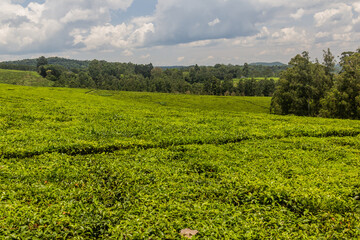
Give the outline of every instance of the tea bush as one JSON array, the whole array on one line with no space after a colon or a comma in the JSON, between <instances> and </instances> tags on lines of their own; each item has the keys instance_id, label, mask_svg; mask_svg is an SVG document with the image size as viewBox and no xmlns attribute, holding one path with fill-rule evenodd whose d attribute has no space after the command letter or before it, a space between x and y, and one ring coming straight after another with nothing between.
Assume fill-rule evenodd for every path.
<instances>
[{"instance_id":1,"label":"tea bush","mask_svg":"<svg viewBox=\"0 0 360 240\"><path fill-rule=\"evenodd\" d=\"M196 229L200 232L192 239L355 239L360 237L359 178L360 174L359 121L269 115L270 98L198 96L188 95L100 91L55 88L35 88L5 85L0 85L0 236L7 239L181 239L180 230L186 228Z\"/></svg>"}]
</instances>

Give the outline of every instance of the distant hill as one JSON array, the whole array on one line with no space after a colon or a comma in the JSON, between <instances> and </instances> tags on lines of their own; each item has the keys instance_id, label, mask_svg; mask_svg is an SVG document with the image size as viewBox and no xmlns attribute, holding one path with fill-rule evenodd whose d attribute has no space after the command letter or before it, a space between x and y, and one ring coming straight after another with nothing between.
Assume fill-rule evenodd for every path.
<instances>
[{"instance_id":1,"label":"distant hill","mask_svg":"<svg viewBox=\"0 0 360 240\"><path fill-rule=\"evenodd\" d=\"M90 61L86 60L86 61L70 59L57 57L49 57L48 59L47 57L48 64L57 65L63 66L64 67L69 70L74 69L84 69L88 68ZM37 63L37 59L23 59L25 60L9 61L5 61L0 63L0 68L6 68L1 66L28 66L34 68L36 68Z\"/></svg>"},{"instance_id":2,"label":"distant hill","mask_svg":"<svg viewBox=\"0 0 360 240\"><path fill-rule=\"evenodd\" d=\"M15 63L5 62L0 62L0 69L16 70L27 71L37 71L36 64L35 66L29 65L24 65Z\"/></svg>"},{"instance_id":3,"label":"distant hill","mask_svg":"<svg viewBox=\"0 0 360 240\"><path fill-rule=\"evenodd\" d=\"M280 62L269 62L271 63L263 62L257 62L255 63L251 63L248 65L259 66L285 66L287 65Z\"/></svg>"}]
</instances>

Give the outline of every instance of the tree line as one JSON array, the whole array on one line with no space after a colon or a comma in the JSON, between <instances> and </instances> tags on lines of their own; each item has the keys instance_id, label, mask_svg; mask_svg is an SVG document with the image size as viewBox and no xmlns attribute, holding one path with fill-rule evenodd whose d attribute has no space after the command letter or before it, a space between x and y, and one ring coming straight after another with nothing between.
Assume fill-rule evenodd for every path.
<instances>
[{"instance_id":1,"label":"tree line","mask_svg":"<svg viewBox=\"0 0 360 240\"><path fill-rule=\"evenodd\" d=\"M37 58L36 67L40 75L54 82L54 86L61 87L84 88L92 88L110 90L159 92L168 93L184 93L197 94L220 95L263 96L271 96L275 90L276 83L271 76L278 76L286 66L258 66L246 64L242 66L217 64L214 66L195 66L176 68L165 68L155 67L151 64L115 63L96 60L90 61L86 69L78 69L75 71L60 65L49 64L48 60L44 57ZM256 76L269 76L257 81ZM233 79L237 79L235 83Z\"/></svg>"},{"instance_id":2,"label":"tree line","mask_svg":"<svg viewBox=\"0 0 360 240\"><path fill-rule=\"evenodd\" d=\"M110 90L133 91L219 95L250 96L272 96L270 111L275 114L292 114L302 116L316 116L338 118L360 119L360 49L354 52L350 51L342 53L339 61L340 72L335 70L335 58L329 49L323 51L323 59L321 63L318 59L311 61L308 51L293 57L287 66L269 66L245 64L241 66L237 65L231 65L217 64L213 66L200 66L196 65L188 67L166 68L155 67L151 64L116 63L96 60L90 61L81 61L73 60L69 62L59 58L50 58L60 64L51 64L47 58L43 57L36 59L35 63L31 60L22 60L20 65L13 62L4 62L0 64L0 68L23 70L30 70L34 68L38 71L40 75L54 82L54 86L62 87L103 89ZM277 82L272 78L277 76L281 77ZM265 77L257 80L258 76Z\"/></svg>"},{"instance_id":3,"label":"tree line","mask_svg":"<svg viewBox=\"0 0 360 240\"><path fill-rule=\"evenodd\" d=\"M16 70L25 71L35 71L38 69L34 66L24 65L22 65L11 63L1 62L0 65L0 69Z\"/></svg>"},{"instance_id":4,"label":"tree line","mask_svg":"<svg viewBox=\"0 0 360 240\"><path fill-rule=\"evenodd\" d=\"M66 69L73 72L78 72L81 70L87 69L89 65L90 61L86 60L78 60L56 57L48 57L50 58L40 57L43 59L41 60L46 59L47 64L61 66ZM0 62L0 68L3 69L23 70L26 71L37 71L37 66L39 59L40 58L36 59L27 59L12 61L8 61Z\"/></svg>"},{"instance_id":5,"label":"tree line","mask_svg":"<svg viewBox=\"0 0 360 240\"><path fill-rule=\"evenodd\" d=\"M290 67L286 70L282 72L271 102L271 112L275 114L291 114L303 116L317 116L335 118L339 118L360 119L360 49L354 52L345 52L341 54L340 63L341 70L338 74L334 72L335 63L335 59L329 49L323 52L323 60L321 64L317 59L315 62L310 61L309 52L304 52L295 56L289 63Z\"/></svg>"}]
</instances>

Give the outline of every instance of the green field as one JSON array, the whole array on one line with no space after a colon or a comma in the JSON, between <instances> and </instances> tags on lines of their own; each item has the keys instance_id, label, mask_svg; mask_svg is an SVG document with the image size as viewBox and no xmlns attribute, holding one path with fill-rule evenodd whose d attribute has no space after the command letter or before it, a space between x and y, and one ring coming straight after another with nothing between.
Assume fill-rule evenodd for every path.
<instances>
[{"instance_id":1,"label":"green field","mask_svg":"<svg viewBox=\"0 0 360 240\"><path fill-rule=\"evenodd\" d=\"M52 86L53 82L50 81L41 77L37 72L26 71L10 70L0 69L0 83L6 84L10 84L28 86L40 86L47 87Z\"/></svg>"},{"instance_id":2,"label":"green field","mask_svg":"<svg viewBox=\"0 0 360 240\"><path fill-rule=\"evenodd\" d=\"M0 235L7 239L181 239L180 230L186 227L200 231L193 239L360 239L360 138L360 121L269 115L270 97L224 97L145 93L98 91L79 89L28 87L0 84Z\"/></svg>"},{"instance_id":3,"label":"green field","mask_svg":"<svg viewBox=\"0 0 360 240\"><path fill-rule=\"evenodd\" d=\"M281 78L277 77L266 77L268 78L262 77L254 77L256 78L252 78L258 81L268 79L268 80L273 79L275 82L279 80ZM238 78L234 78L233 81L236 86L238 84L240 80L244 80L253 79L251 78L241 78L243 79Z\"/></svg>"}]
</instances>

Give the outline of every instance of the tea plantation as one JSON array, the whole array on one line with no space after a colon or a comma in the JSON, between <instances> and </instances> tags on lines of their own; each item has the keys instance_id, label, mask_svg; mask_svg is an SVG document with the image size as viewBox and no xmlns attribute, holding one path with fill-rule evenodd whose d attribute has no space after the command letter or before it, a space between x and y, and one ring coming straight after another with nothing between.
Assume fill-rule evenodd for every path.
<instances>
[{"instance_id":1,"label":"tea plantation","mask_svg":"<svg viewBox=\"0 0 360 240\"><path fill-rule=\"evenodd\" d=\"M0 69L0 83L11 84L27 86L38 86L49 87L53 85L53 82L42 77L36 72L28 71L10 70L4 69Z\"/></svg>"},{"instance_id":2,"label":"tea plantation","mask_svg":"<svg viewBox=\"0 0 360 240\"><path fill-rule=\"evenodd\" d=\"M99 91L80 89L29 87L0 84L0 235L2 239L184 239L179 233L181 229L190 228L200 232L191 239L360 239L360 121L269 115L270 98L260 97L226 97Z\"/></svg>"}]
</instances>

